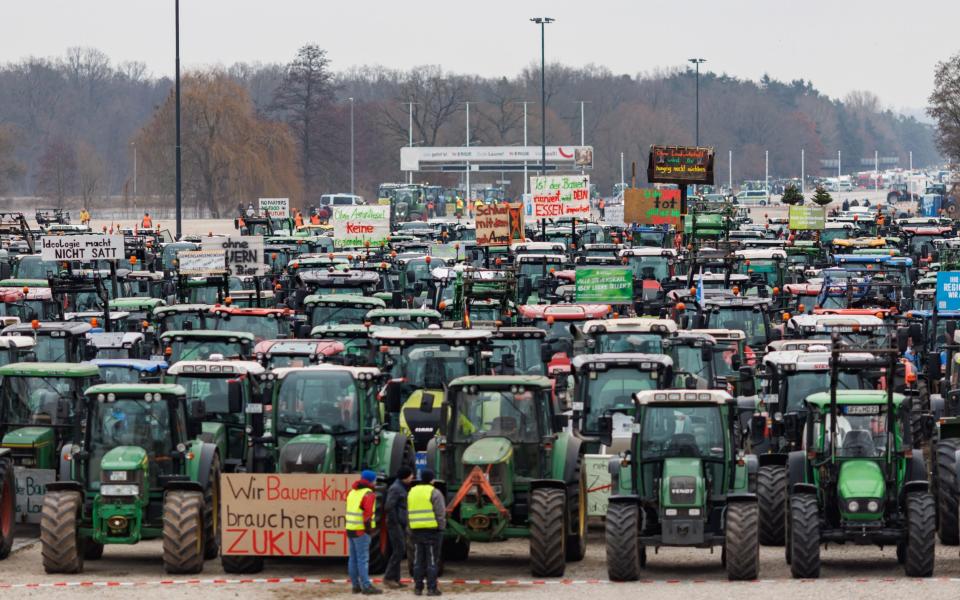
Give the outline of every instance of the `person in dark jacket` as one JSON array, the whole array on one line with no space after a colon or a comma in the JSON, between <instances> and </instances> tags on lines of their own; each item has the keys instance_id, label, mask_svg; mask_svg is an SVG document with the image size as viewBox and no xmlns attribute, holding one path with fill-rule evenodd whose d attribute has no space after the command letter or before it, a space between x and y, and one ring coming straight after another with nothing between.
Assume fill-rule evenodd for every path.
<instances>
[{"instance_id":1,"label":"person in dark jacket","mask_svg":"<svg viewBox=\"0 0 960 600\"><path fill-rule=\"evenodd\" d=\"M407 497L408 521L414 546L414 566L413 570L416 595L423 595L425 577L428 596L441 596L437 585L440 543L446 523L446 507L443 493L432 485L434 474L430 469L422 469L418 483L412 487Z\"/></svg>"},{"instance_id":2,"label":"person in dark jacket","mask_svg":"<svg viewBox=\"0 0 960 600\"><path fill-rule=\"evenodd\" d=\"M408 466L403 466L398 469L394 482L389 487L384 507L391 551L384 577L384 586L393 589L399 589L407 586L400 581L401 562L405 553L405 532L408 526L407 511L407 497L409 488L413 481L413 472Z\"/></svg>"}]
</instances>

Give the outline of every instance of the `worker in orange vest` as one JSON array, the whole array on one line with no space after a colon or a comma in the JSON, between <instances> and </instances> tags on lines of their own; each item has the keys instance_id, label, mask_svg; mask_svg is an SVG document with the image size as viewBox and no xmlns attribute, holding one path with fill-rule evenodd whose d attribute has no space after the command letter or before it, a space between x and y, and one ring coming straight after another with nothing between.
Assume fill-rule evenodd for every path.
<instances>
[{"instance_id":1,"label":"worker in orange vest","mask_svg":"<svg viewBox=\"0 0 960 600\"><path fill-rule=\"evenodd\" d=\"M320 223L320 219L319 215L315 212L311 215L310 220L311 224L315 225L319 225Z\"/></svg>"},{"instance_id":2,"label":"worker in orange vest","mask_svg":"<svg viewBox=\"0 0 960 600\"><path fill-rule=\"evenodd\" d=\"M303 221L303 217L300 211L296 209L295 213L294 220L295 227L298 228L302 227L304 223Z\"/></svg>"},{"instance_id":3,"label":"worker in orange vest","mask_svg":"<svg viewBox=\"0 0 960 600\"><path fill-rule=\"evenodd\" d=\"M144 216L141 222L141 228L146 229L152 229L153 225L152 220L148 212L145 212Z\"/></svg>"}]
</instances>

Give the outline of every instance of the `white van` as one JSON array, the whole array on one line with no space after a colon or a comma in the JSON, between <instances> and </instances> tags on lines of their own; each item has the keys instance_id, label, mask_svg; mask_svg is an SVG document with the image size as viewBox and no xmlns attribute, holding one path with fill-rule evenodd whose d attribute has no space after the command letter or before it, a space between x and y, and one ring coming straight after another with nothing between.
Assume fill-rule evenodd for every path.
<instances>
[{"instance_id":1,"label":"white van","mask_svg":"<svg viewBox=\"0 0 960 600\"><path fill-rule=\"evenodd\" d=\"M768 192L763 190L746 190L738 193L735 197L736 203L742 206L765 206L770 203L770 198Z\"/></svg>"},{"instance_id":2,"label":"white van","mask_svg":"<svg viewBox=\"0 0 960 600\"><path fill-rule=\"evenodd\" d=\"M324 207L331 206L349 206L362 205L366 204L364 200L361 196L342 193L338 194L325 194L321 196L319 204Z\"/></svg>"}]
</instances>

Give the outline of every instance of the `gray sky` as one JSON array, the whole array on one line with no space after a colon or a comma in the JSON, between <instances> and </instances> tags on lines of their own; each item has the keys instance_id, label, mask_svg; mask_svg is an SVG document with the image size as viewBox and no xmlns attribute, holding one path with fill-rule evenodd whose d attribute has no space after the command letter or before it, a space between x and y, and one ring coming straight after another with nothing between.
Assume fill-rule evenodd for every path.
<instances>
[{"instance_id":1,"label":"gray sky","mask_svg":"<svg viewBox=\"0 0 960 600\"><path fill-rule=\"evenodd\" d=\"M451 71L484 75L513 75L539 57L539 31L527 18L544 14L558 20L547 28L547 57L574 66L595 63L628 75L678 65L695 56L708 58L705 69L757 80L764 72L780 79L808 78L822 91L837 98L852 90L873 90L887 108L923 108L931 89L934 64L959 50L950 27L960 20L960 1L951 0L688 0L676 2L644 0L487 0L480 2L429 0L386 1L280 0L181 0L181 54L184 67L243 62L287 62L303 43L314 42L327 49L335 69L375 63L396 69L436 63ZM0 61L12 61L28 56L61 55L68 46L99 47L115 61L143 60L154 75L173 73L173 0L11 0L4 3Z\"/></svg>"}]
</instances>

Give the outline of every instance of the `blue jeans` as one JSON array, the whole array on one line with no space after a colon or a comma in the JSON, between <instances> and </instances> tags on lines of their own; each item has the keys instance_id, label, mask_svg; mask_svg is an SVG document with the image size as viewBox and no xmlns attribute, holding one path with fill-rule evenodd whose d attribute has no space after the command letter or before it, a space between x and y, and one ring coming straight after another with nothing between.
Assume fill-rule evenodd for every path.
<instances>
[{"instance_id":1,"label":"blue jeans","mask_svg":"<svg viewBox=\"0 0 960 600\"><path fill-rule=\"evenodd\" d=\"M369 565L369 558L370 536L366 534L355 537L348 537L349 558L348 559L348 570L350 578L354 587L367 588L372 585L368 575Z\"/></svg>"}]
</instances>

